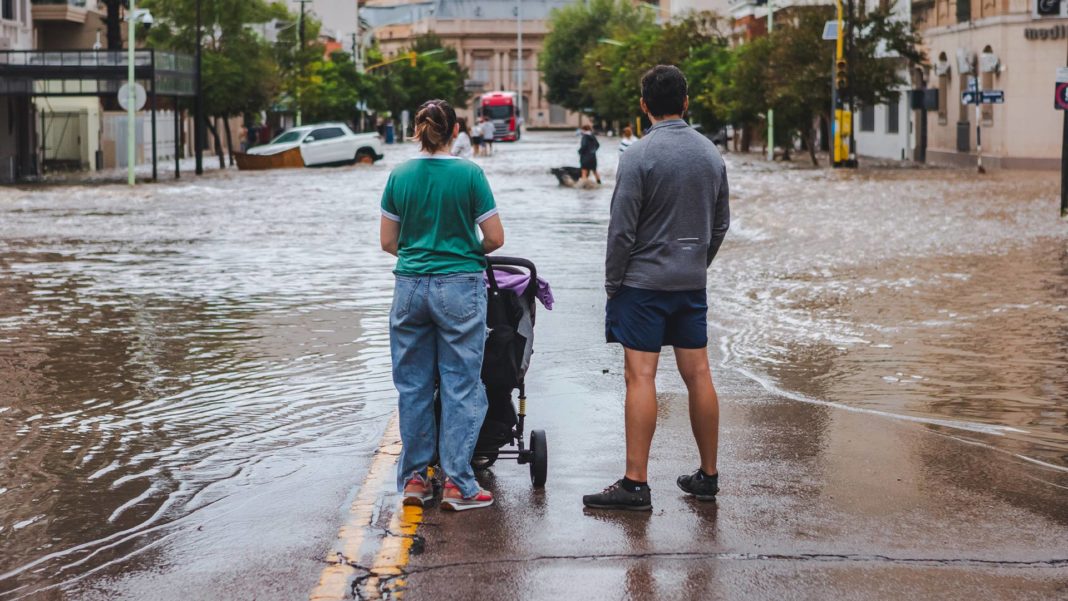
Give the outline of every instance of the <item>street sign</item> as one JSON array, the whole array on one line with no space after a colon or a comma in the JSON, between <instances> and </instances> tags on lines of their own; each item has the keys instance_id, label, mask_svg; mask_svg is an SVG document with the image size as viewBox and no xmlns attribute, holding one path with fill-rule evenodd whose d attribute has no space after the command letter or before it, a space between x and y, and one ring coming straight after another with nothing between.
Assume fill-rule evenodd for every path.
<instances>
[{"instance_id":1,"label":"street sign","mask_svg":"<svg viewBox=\"0 0 1068 601\"><path fill-rule=\"evenodd\" d=\"M838 40L837 21L833 20L828 20L825 24L822 35L822 40Z\"/></svg>"},{"instance_id":2,"label":"street sign","mask_svg":"<svg viewBox=\"0 0 1068 601\"><path fill-rule=\"evenodd\" d=\"M978 90L977 81L975 77L968 77L967 91L973 92Z\"/></svg>"},{"instance_id":3,"label":"street sign","mask_svg":"<svg viewBox=\"0 0 1068 601\"><path fill-rule=\"evenodd\" d=\"M974 90L970 90L961 93L961 104L967 105L976 104L1004 104L1004 91L1000 90L984 90L980 92Z\"/></svg>"},{"instance_id":4,"label":"street sign","mask_svg":"<svg viewBox=\"0 0 1068 601\"><path fill-rule=\"evenodd\" d=\"M1003 104L1005 99L1004 91L1000 90L984 90L981 94L981 102L984 104Z\"/></svg>"},{"instance_id":5,"label":"street sign","mask_svg":"<svg viewBox=\"0 0 1068 601\"><path fill-rule=\"evenodd\" d=\"M143 108L147 99L147 94L143 86L139 83L135 83L135 110L139 110ZM129 91L128 84L123 84L117 93L117 97L119 104L124 110L128 110Z\"/></svg>"},{"instance_id":6,"label":"street sign","mask_svg":"<svg viewBox=\"0 0 1068 601\"><path fill-rule=\"evenodd\" d=\"M1060 110L1068 110L1068 82L1057 82L1055 89L1055 109Z\"/></svg>"},{"instance_id":7,"label":"street sign","mask_svg":"<svg viewBox=\"0 0 1068 601\"><path fill-rule=\"evenodd\" d=\"M1058 67L1056 71L1056 78L1055 80L1057 83L1068 82L1068 67Z\"/></svg>"}]
</instances>

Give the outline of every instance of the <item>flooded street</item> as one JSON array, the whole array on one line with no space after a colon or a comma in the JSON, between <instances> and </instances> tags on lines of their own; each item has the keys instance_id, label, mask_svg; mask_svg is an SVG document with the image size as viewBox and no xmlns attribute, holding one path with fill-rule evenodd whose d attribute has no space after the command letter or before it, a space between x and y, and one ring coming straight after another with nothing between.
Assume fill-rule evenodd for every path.
<instances>
[{"instance_id":1,"label":"flooded street","mask_svg":"<svg viewBox=\"0 0 1068 601\"><path fill-rule=\"evenodd\" d=\"M395 406L386 330L392 289L391 258L378 249L379 195L390 169L414 150L389 146L386 160L374 166L248 173L226 172L129 188L111 184L0 189L0 600L148 598L305 599ZM974 446L1060 474L1068 469L1068 225L1058 220L1056 174L1006 171L979 178L969 171L869 168L856 173L786 167L728 154L733 224L710 276L710 318L717 368L754 380L774 395L848 410L858 419L913 422L952 439L950 449ZM618 369L616 353L603 344L603 257L616 143L602 137L603 189L560 189L548 168L578 163L573 134L532 132L517 144L497 144L497 156L481 160L497 197L509 241L501 254L528 257L553 285L558 308L540 314L538 354L528 380L543 394L582 396L592 374ZM272 572L271 586L244 594L265 570ZM172 589L175 573L194 574L181 591ZM554 447L563 455L569 439L559 434Z\"/></svg>"}]
</instances>

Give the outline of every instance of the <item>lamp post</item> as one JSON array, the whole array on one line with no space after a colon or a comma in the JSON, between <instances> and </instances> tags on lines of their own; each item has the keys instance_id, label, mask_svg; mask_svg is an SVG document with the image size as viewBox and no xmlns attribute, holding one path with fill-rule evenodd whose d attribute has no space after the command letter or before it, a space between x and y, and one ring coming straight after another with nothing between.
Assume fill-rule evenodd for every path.
<instances>
[{"instance_id":1,"label":"lamp post","mask_svg":"<svg viewBox=\"0 0 1068 601\"><path fill-rule=\"evenodd\" d=\"M769 106L767 113L767 158L770 162L774 160L774 110ZM773 30L774 23L773 18L773 0L767 0L767 23L768 35L770 36Z\"/></svg>"},{"instance_id":2,"label":"lamp post","mask_svg":"<svg viewBox=\"0 0 1068 601\"><path fill-rule=\"evenodd\" d=\"M517 115L516 134L518 139L520 129L523 118L523 71L524 67L523 52L522 23L521 0L516 0L517 41L517 86L518 90L517 99Z\"/></svg>"},{"instance_id":3,"label":"lamp post","mask_svg":"<svg viewBox=\"0 0 1068 601\"><path fill-rule=\"evenodd\" d=\"M204 120L202 94L202 54L201 49L202 41L201 0L196 0L195 5L195 86L194 109L194 139L195 173L199 175L203 174Z\"/></svg>"},{"instance_id":4,"label":"lamp post","mask_svg":"<svg viewBox=\"0 0 1068 601\"><path fill-rule=\"evenodd\" d=\"M128 122L127 138L128 185L133 186L135 182L135 176L134 163L136 158L134 145L136 141L135 130L136 105L135 72L134 62L135 58L135 11L134 0L129 0L128 29L128 39L127 44L128 50L127 115Z\"/></svg>"}]
</instances>

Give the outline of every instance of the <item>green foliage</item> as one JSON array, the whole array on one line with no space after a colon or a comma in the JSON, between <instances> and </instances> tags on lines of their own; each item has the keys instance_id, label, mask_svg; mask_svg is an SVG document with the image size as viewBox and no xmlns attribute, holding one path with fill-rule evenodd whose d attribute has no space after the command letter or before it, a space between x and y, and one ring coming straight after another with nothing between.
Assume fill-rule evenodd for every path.
<instances>
[{"instance_id":1,"label":"green foliage","mask_svg":"<svg viewBox=\"0 0 1068 601\"><path fill-rule=\"evenodd\" d=\"M414 41L411 50L418 53L415 67L411 66L406 58L375 70L375 79L379 94L376 100L379 107L398 115L404 110L413 111L426 100L437 98L446 100L456 108L466 107L470 94L464 89L464 82L467 78L467 71L458 65L458 57L455 49L443 45L437 36L429 34ZM406 55L409 50L404 50L397 57Z\"/></svg>"},{"instance_id":2,"label":"green foliage","mask_svg":"<svg viewBox=\"0 0 1068 601\"><path fill-rule=\"evenodd\" d=\"M377 85L372 77L358 73L349 53L337 51L325 60L319 59L308 65L301 80L301 86L299 96L304 119L308 122L350 120L356 113L356 107L359 102L367 102L369 106L378 106L380 102L377 97Z\"/></svg>"},{"instance_id":3,"label":"green foliage","mask_svg":"<svg viewBox=\"0 0 1068 601\"><path fill-rule=\"evenodd\" d=\"M202 0L202 75L205 111L208 115L226 117L262 110L270 106L280 87L280 73L271 48L250 26L286 15L284 5L267 3L263 0ZM152 47L176 50L192 54L196 46L195 23L195 0L144 0L142 6L151 9L158 23L148 32L147 41Z\"/></svg>"},{"instance_id":4,"label":"green foliage","mask_svg":"<svg viewBox=\"0 0 1068 601\"><path fill-rule=\"evenodd\" d=\"M643 72L658 64L676 64L686 73L690 88L690 116L710 131L730 123L750 130L762 124L766 110L775 109L778 142L784 143L799 135L811 149L817 117L830 114L833 43L822 40L823 24L835 16L832 7L812 6L782 9L776 15L777 26L772 34L731 48L721 32L721 19L713 13L695 13L659 27L629 3L612 0L591 0L590 4L577 3L554 12L540 63L550 100L576 111L591 107L599 119L628 121L639 113L640 79ZM904 81L901 72L903 65L922 63L921 40L910 23L892 17L892 7L884 7L858 18L854 28L857 32L851 86L858 104L882 104L895 97Z\"/></svg>"},{"instance_id":5,"label":"green foliage","mask_svg":"<svg viewBox=\"0 0 1068 601\"><path fill-rule=\"evenodd\" d=\"M610 43L599 44L598 40L616 40L655 26L652 12L625 0L591 0L587 3L579 2L552 11L549 24L550 31L539 59L539 67L548 89L547 97L549 101L575 111L579 111L595 105L594 93L585 87L583 81L588 69L586 58L591 52ZM602 84L610 83L611 78L592 77ZM618 65L614 63L603 63L607 69Z\"/></svg>"}]
</instances>

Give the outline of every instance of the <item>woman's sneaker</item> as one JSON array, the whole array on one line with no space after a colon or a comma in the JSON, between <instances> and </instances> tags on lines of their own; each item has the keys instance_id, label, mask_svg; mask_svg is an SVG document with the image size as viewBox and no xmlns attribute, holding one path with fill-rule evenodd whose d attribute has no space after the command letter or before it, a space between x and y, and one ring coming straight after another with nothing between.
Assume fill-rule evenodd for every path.
<instances>
[{"instance_id":1,"label":"woman's sneaker","mask_svg":"<svg viewBox=\"0 0 1068 601\"><path fill-rule=\"evenodd\" d=\"M449 480L445 481L443 497L440 505L443 510L460 511L487 507L493 504L493 495L489 492L480 488L476 494L470 497L464 497L458 487Z\"/></svg>"},{"instance_id":2,"label":"woman's sneaker","mask_svg":"<svg viewBox=\"0 0 1068 601\"><path fill-rule=\"evenodd\" d=\"M623 486L623 480L620 479L599 493L583 496L583 503L586 507L596 509L613 509L639 511L648 511L652 509L651 500L651 490L647 485L643 485L639 491L628 491Z\"/></svg>"},{"instance_id":3,"label":"woman's sneaker","mask_svg":"<svg viewBox=\"0 0 1068 601\"><path fill-rule=\"evenodd\" d=\"M692 474L680 476L677 480L678 487L685 492L694 496L699 500L704 501L714 501L718 492L718 473L710 476L706 475L703 471L699 469Z\"/></svg>"},{"instance_id":4,"label":"woman's sneaker","mask_svg":"<svg viewBox=\"0 0 1068 601\"><path fill-rule=\"evenodd\" d=\"M432 501L434 495L434 489L432 483L425 478L418 474L413 474L406 483L403 492L403 505L423 507L426 502Z\"/></svg>"}]
</instances>

